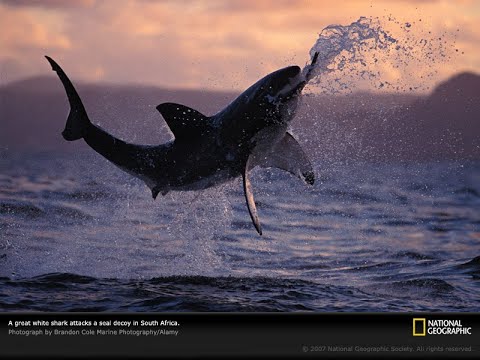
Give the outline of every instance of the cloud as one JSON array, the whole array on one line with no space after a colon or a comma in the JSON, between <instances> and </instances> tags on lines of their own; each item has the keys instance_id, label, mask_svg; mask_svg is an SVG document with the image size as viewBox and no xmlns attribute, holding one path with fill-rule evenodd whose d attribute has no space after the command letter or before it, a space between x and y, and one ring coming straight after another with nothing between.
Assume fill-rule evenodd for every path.
<instances>
[{"instance_id":1,"label":"cloud","mask_svg":"<svg viewBox=\"0 0 480 360\"><path fill-rule=\"evenodd\" d=\"M61 32L61 25L63 22L63 16L42 10L25 12L17 9L11 9L0 6L0 17L3 29L9 29L0 33L0 48L4 55L9 53L20 57L22 53L27 53L32 50L48 48L57 49L71 49L71 44L67 35ZM45 21L39 21L40 16Z\"/></svg>"},{"instance_id":2,"label":"cloud","mask_svg":"<svg viewBox=\"0 0 480 360\"><path fill-rule=\"evenodd\" d=\"M303 65L309 58L309 51L323 28L331 23L349 24L363 15L380 17L388 27L409 21L413 23L411 35L429 37L446 32L455 32L459 26L456 44L465 50L465 55L449 63L438 59L438 73L450 74L466 68L479 72L480 66L477 54L480 29L477 25L480 16L472 2L411 1L407 0L387 1L273 1L260 0L254 1L237 0L225 1L156 1L152 0L108 1L79 0L67 1L3 0L0 4L0 22L3 30L0 34L0 63L10 64L15 61L22 65L6 77L11 79L23 77L35 74L45 74L48 69L43 59L44 53L52 56L62 64L72 77L90 81L131 82L176 87L205 87L215 89L243 89L270 71L291 64ZM396 20L387 21L391 13ZM385 70L386 76L394 72ZM453 42L449 36L446 41Z\"/></svg>"},{"instance_id":3,"label":"cloud","mask_svg":"<svg viewBox=\"0 0 480 360\"><path fill-rule=\"evenodd\" d=\"M12 7L32 7L55 8L61 8L84 7L89 7L94 6L95 0L38 0L0 0L0 4L2 3Z\"/></svg>"}]
</instances>

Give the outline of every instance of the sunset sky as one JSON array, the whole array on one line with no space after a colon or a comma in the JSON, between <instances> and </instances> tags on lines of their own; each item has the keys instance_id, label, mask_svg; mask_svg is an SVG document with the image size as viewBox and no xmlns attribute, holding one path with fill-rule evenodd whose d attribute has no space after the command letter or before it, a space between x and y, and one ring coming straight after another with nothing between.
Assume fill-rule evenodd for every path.
<instances>
[{"instance_id":1,"label":"sunset sky","mask_svg":"<svg viewBox=\"0 0 480 360\"><path fill-rule=\"evenodd\" d=\"M43 54L55 58L73 79L93 82L136 83L176 88L200 88L224 90L241 90L269 72L291 64L304 65L309 59L309 51L323 28L331 24L348 25L362 16L379 17L387 29L396 22L412 24L408 31L397 35L404 37L429 38L443 43L449 53L444 59L438 54L433 54L434 61L422 55L411 60L407 67L394 70L383 64L382 72L385 80L397 80L429 71L436 74L423 81L438 82L459 71L472 71L480 73L480 1L391 0L387 1L353 1L252 0L212 1L97 0L0 0L0 83L4 84L31 76L52 74Z\"/></svg>"}]
</instances>

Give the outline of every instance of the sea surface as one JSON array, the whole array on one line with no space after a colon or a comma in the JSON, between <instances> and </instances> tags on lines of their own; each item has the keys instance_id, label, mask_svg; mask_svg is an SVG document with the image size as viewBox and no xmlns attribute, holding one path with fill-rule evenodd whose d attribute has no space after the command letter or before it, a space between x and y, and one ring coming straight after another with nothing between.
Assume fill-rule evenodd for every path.
<instances>
[{"instance_id":1,"label":"sea surface","mask_svg":"<svg viewBox=\"0 0 480 360\"><path fill-rule=\"evenodd\" d=\"M480 312L480 164L472 162L388 163L358 163L316 164L317 183L312 187L286 173L273 169L254 169L252 181L264 234L259 236L251 223L239 179L225 185L198 192L172 192L154 201L148 188L91 151L64 153L20 153L5 151L0 158L0 311L108 311L281 312L309 311L316 312L404 312L429 311Z\"/></svg>"}]
</instances>

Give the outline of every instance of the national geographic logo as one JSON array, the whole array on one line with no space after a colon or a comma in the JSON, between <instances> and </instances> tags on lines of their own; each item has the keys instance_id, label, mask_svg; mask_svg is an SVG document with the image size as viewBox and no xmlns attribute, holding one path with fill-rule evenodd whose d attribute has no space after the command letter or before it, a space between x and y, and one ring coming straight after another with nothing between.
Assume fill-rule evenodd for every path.
<instances>
[{"instance_id":1,"label":"national geographic logo","mask_svg":"<svg viewBox=\"0 0 480 360\"><path fill-rule=\"evenodd\" d=\"M413 336L425 336L426 334L426 319L424 318L413 318Z\"/></svg>"},{"instance_id":2,"label":"national geographic logo","mask_svg":"<svg viewBox=\"0 0 480 360\"><path fill-rule=\"evenodd\" d=\"M425 318L413 318L413 336L439 335L472 335L472 328L462 325L461 320L443 320L439 319L433 320L428 320Z\"/></svg>"}]
</instances>

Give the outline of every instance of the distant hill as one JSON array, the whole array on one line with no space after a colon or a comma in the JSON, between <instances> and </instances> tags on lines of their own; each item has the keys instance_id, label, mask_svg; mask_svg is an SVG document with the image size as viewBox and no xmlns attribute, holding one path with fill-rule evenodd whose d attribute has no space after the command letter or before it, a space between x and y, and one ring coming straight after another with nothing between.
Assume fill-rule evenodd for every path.
<instances>
[{"instance_id":1,"label":"distant hill","mask_svg":"<svg viewBox=\"0 0 480 360\"><path fill-rule=\"evenodd\" d=\"M480 76L470 73L461 73L438 85L430 95L421 97L412 95L360 93L335 96L304 96L296 120L292 123L293 131L305 145L307 151L321 161L354 161L361 159L376 161L405 160L480 159ZM193 107L209 116L224 108L237 94L233 92L214 92L202 90L172 90L154 87L126 85L87 84L75 82L91 119L115 135L127 141L146 144L158 144L166 141L172 137L155 106L163 102L177 102ZM0 87L0 149L11 151L25 150L36 151L52 150L75 151L88 148L83 142L67 143L61 136L68 110L68 103L63 89L57 78L51 76L26 79Z\"/></svg>"},{"instance_id":2,"label":"distant hill","mask_svg":"<svg viewBox=\"0 0 480 360\"><path fill-rule=\"evenodd\" d=\"M364 159L372 161L411 160L480 159L480 76L470 73L461 73L441 83L427 96L383 95L364 93L326 99L308 99L309 109L318 109L317 118L304 114L304 120L309 127L322 128L322 136L316 140L316 154L326 154L325 160L334 159Z\"/></svg>"},{"instance_id":3,"label":"distant hill","mask_svg":"<svg viewBox=\"0 0 480 360\"><path fill-rule=\"evenodd\" d=\"M155 108L160 103L170 101L188 104L206 113L211 113L220 108L235 96L234 94L192 90L170 90L154 87L130 85L88 84L74 82L92 120L114 134L128 141L157 144L166 141L171 136L166 127L162 117ZM56 149L73 150L83 147L83 142L69 143L63 140L60 134L64 127L69 108L65 92L58 78L48 76L33 78L9 84L0 88L0 147L7 147L11 149L50 150Z\"/></svg>"},{"instance_id":4,"label":"distant hill","mask_svg":"<svg viewBox=\"0 0 480 360\"><path fill-rule=\"evenodd\" d=\"M440 84L427 98L418 100L413 106L406 111L403 117L405 123L411 124L406 134L409 139L415 139L416 148L423 149L424 155L427 150L443 158L472 158L480 159L480 76L470 73L461 73Z\"/></svg>"}]
</instances>

